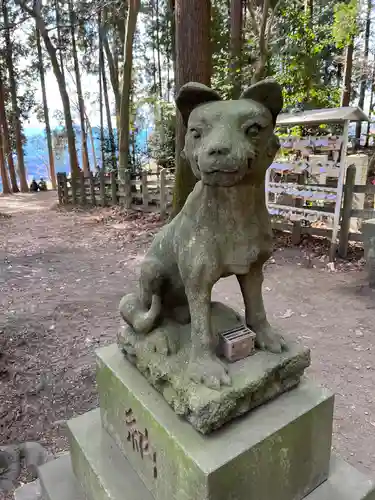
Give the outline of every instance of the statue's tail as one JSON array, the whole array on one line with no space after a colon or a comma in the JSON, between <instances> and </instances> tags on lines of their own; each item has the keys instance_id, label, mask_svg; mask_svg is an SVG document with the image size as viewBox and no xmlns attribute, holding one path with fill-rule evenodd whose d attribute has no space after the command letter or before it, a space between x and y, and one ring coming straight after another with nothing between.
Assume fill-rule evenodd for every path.
<instances>
[{"instance_id":1,"label":"statue's tail","mask_svg":"<svg viewBox=\"0 0 375 500\"><path fill-rule=\"evenodd\" d=\"M155 326L161 312L161 297L155 294L152 296L151 307L147 310L142 307L140 300L132 294L123 297L120 303L119 310L122 317L128 324L130 324L137 333L147 334L151 332Z\"/></svg>"}]
</instances>

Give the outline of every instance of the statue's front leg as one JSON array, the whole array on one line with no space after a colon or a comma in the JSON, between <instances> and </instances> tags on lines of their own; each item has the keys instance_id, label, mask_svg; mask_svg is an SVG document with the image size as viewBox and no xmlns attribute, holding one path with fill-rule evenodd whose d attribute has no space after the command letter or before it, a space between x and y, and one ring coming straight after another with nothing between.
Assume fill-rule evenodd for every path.
<instances>
[{"instance_id":1,"label":"statue's front leg","mask_svg":"<svg viewBox=\"0 0 375 500\"><path fill-rule=\"evenodd\" d=\"M212 286L203 286L197 287L191 282L186 284L186 292L189 304L191 319L191 350L190 359L188 367L188 376L197 383L202 383L211 388L215 389L219 389L221 385L230 385L231 382L226 365L219 360L216 355L217 338L212 335L211 320L211 292Z\"/></svg>"},{"instance_id":2,"label":"statue's front leg","mask_svg":"<svg viewBox=\"0 0 375 500\"><path fill-rule=\"evenodd\" d=\"M278 353L286 349L286 344L284 338L271 327L267 319L262 296L263 270L261 264L253 265L248 274L237 276L244 300L245 308L246 323L256 334L256 343L258 348Z\"/></svg>"}]
</instances>

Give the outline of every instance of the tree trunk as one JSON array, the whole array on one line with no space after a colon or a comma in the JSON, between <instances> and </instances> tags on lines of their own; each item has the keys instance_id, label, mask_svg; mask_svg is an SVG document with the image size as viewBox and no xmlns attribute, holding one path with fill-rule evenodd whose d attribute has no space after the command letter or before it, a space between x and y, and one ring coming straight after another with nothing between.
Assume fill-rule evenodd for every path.
<instances>
[{"instance_id":1,"label":"tree trunk","mask_svg":"<svg viewBox=\"0 0 375 500\"><path fill-rule=\"evenodd\" d=\"M243 39L242 34L243 0L231 0L230 11L230 51L231 61L230 65L232 89L232 99L238 99L241 92L241 66L242 44Z\"/></svg>"},{"instance_id":2,"label":"tree trunk","mask_svg":"<svg viewBox=\"0 0 375 500\"><path fill-rule=\"evenodd\" d=\"M2 8L4 24L4 29L6 52L6 62L8 67L9 77L9 82L13 113L13 123L15 136L18 165L18 171L19 175L21 192L27 192L29 191L27 182L23 148L22 133L20 118L20 111L18 106L17 87L15 73L13 63L13 56L12 52L13 50L10 32L7 4L7 0L2 0Z\"/></svg>"},{"instance_id":3,"label":"tree trunk","mask_svg":"<svg viewBox=\"0 0 375 500\"><path fill-rule=\"evenodd\" d=\"M63 52L62 47L63 49L63 42L61 34L61 16L60 11L59 0L55 0L55 15L57 31L57 40L59 51L60 68L64 82L65 82L65 74L64 67Z\"/></svg>"},{"instance_id":4,"label":"tree trunk","mask_svg":"<svg viewBox=\"0 0 375 500\"><path fill-rule=\"evenodd\" d=\"M71 29L72 50L76 83L78 100L79 111L80 119L81 135L82 145L82 165L85 176L88 176L90 171L89 164L88 150L87 143L87 136L85 126L85 109L82 88L80 71L77 50L76 46L75 31L75 26L76 18L74 12L74 8L72 0L69 0L69 13Z\"/></svg>"},{"instance_id":5,"label":"tree trunk","mask_svg":"<svg viewBox=\"0 0 375 500\"><path fill-rule=\"evenodd\" d=\"M39 30L36 27L36 34L39 70L42 95L43 108L46 134L48 150L49 158L49 173L51 180L53 189L57 189L56 179L53 150L52 143L51 130L49 118L49 111L48 107L46 90L45 79L45 71L44 67L42 50Z\"/></svg>"},{"instance_id":6,"label":"tree trunk","mask_svg":"<svg viewBox=\"0 0 375 500\"><path fill-rule=\"evenodd\" d=\"M112 168L114 171L117 170L116 149L114 135L111 118L110 107L108 92L107 78L106 77L104 59L103 43L103 39L104 38L100 37L99 44L99 65L101 69L101 75L103 87L103 93L104 101L106 112L107 124L110 146L111 150Z\"/></svg>"},{"instance_id":7,"label":"tree trunk","mask_svg":"<svg viewBox=\"0 0 375 500\"><path fill-rule=\"evenodd\" d=\"M170 2L168 2L166 7L167 9L167 27L168 35L167 33L166 55L167 77L167 101L170 102L172 85L171 84L171 62L173 58L172 39L172 21L171 17L172 13L170 10Z\"/></svg>"},{"instance_id":8,"label":"tree trunk","mask_svg":"<svg viewBox=\"0 0 375 500\"><path fill-rule=\"evenodd\" d=\"M151 23L153 28L152 31L152 62L153 66L152 66L153 88L153 92L157 94L158 91L157 86L157 73L156 52L156 47L157 43L155 41L155 36L158 36L157 32L157 28L155 31L154 20L155 22L155 1L159 1L157 0L152 0L151 3ZM156 112L156 108L154 111Z\"/></svg>"},{"instance_id":9,"label":"tree trunk","mask_svg":"<svg viewBox=\"0 0 375 500\"><path fill-rule=\"evenodd\" d=\"M160 22L159 15L160 17L159 8L159 0L155 0L156 2L156 13L155 11L156 17L156 41L157 57L158 79L159 97L161 101L163 97L162 80L161 62L160 43Z\"/></svg>"},{"instance_id":10,"label":"tree trunk","mask_svg":"<svg viewBox=\"0 0 375 500\"><path fill-rule=\"evenodd\" d=\"M350 104L352 78L353 58L354 45L354 41L346 47L345 61L344 78L341 100L341 106L349 106Z\"/></svg>"},{"instance_id":11,"label":"tree trunk","mask_svg":"<svg viewBox=\"0 0 375 500\"><path fill-rule=\"evenodd\" d=\"M374 65L372 74L371 85L370 99L369 106L369 110L368 117L369 115L369 120L367 123L367 129L365 147L368 148L369 146L370 131L371 123L371 116L373 112L374 102L375 79L375 63Z\"/></svg>"},{"instance_id":12,"label":"tree trunk","mask_svg":"<svg viewBox=\"0 0 375 500\"><path fill-rule=\"evenodd\" d=\"M98 17L98 23L99 45L99 104L100 126L100 140L101 162L101 167L104 171L105 165L105 153L104 130L103 102L103 88L102 81L103 59L102 37L101 34L101 13L99 10Z\"/></svg>"},{"instance_id":13,"label":"tree trunk","mask_svg":"<svg viewBox=\"0 0 375 500\"><path fill-rule=\"evenodd\" d=\"M40 3L34 3L34 8L29 8L24 0L15 0L17 4L21 6L23 10L35 19L36 25L39 30L45 44L45 46L51 60L52 68L57 81L63 107L66 129L70 163L70 166L72 175L79 175L79 170L75 141L75 137L71 113L70 102L66 87L64 75L59 65L57 55L57 51L51 40L45 23L41 15L40 8Z\"/></svg>"},{"instance_id":14,"label":"tree trunk","mask_svg":"<svg viewBox=\"0 0 375 500\"><path fill-rule=\"evenodd\" d=\"M210 42L210 25L211 9L210 0L175 0L176 51L176 92L187 82L194 81L210 85L212 66L212 58ZM184 146L185 130L180 113L177 111L176 122L176 170L173 203L172 217L178 214L196 183L196 179L189 165L181 156L181 152Z\"/></svg>"},{"instance_id":15,"label":"tree trunk","mask_svg":"<svg viewBox=\"0 0 375 500\"><path fill-rule=\"evenodd\" d=\"M112 53L109 44L107 32L106 28L107 24L107 9L103 9L103 24L100 28L99 35L101 38L101 46L105 53L107 57L108 66L109 70L109 75L111 82L113 92L115 97L116 113L116 117L120 117L120 104L121 104L119 83L118 74L117 60ZM116 53L116 50L113 51Z\"/></svg>"},{"instance_id":16,"label":"tree trunk","mask_svg":"<svg viewBox=\"0 0 375 500\"><path fill-rule=\"evenodd\" d=\"M0 142L0 178L2 182L2 193L5 194L11 194L11 191L6 166L4 154L4 137L0 127L0 135L1 133Z\"/></svg>"},{"instance_id":17,"label":"tree trunk","mask_svg":"<svg viewBox=\"0 0 375 500\"><path fill-rule=\"evenodd\" d=\"M175 79L174 86L176 89L176 32L175 11L175 0L169 0L170 17L171 21L171 50L172 62L173 74Z\"/></svg>"},{"instance_id":18,"label":"tree trunk","mask_svg":"<svg viewBox=\"0 0 375 500\"><path fill-rule=\"evenodd\" d=\"M312 45L311 40L307 40L306 52L309 56L307 59L306 69L305 73L306 77L304 80L305 94L305 103L310 101L311 90L313 82L314 72L315 71L313 58L311 57L312 49ZM305 0L305 14L307 18L307 27L311 30L313 30L313 19L314 7L313 0Z\"/></svg>"},{"instance_id":19,"label":"tree trunk","mask_svg":"<svg viewBox=\"0 0 375 500\"><path fill-rule=\"evenodd\" d=\"M133 42L136 28L136 24L140 6L140 0L129 0L128 11L126 21L124 55L121 98L120 115L119 146L119 164L118 175L120 184L124 184L126 179L126 172L128 168L129 150L129 129L130 97L132 73L133 51Z\"/></svg>"},{"instance_id":20,"label":"tree trunk","mask_svg":"<svg viewBox=\"0 0 375 500\"><path fill-rule=\"evenodd\" d=\"M44 40L47 51L50 55L52 67L58 84L63 107L66 128L71 170L73 175L79 175L79 170L75 140L75 136L69 98L65 82L65 78L59 66L55 48L50 39L43 22L43 26L38 27Z\"/></svg>"},{"instance_id":21,"label":"tree trunk","mask_svg":"<svg viewBox=\"0 0 375 500\"><path fill-rule=\"evenodd\" d=\"M4 149L4 153L7 160L12 191L14 193L20 192L17 183L17 178L14 163L12 152L10 145L10 141L8 125L5 107L5 96L3 78L0 71L0 131L3 137L2 141L2 145Z\"/></svg>"},{"instance_id":22,"label":"tree trunk","mask_svg":"<svg viewBox=\"0 0 375 500\"><path fill-rule=\"evenodd\" d=\"M369 42L370 36L371 22L372 0L367 0L367 11L365 32L364 49L363 54L362 69L360 87L358 106L362 109L364 108L365 94L368 81L367 73L367 69L369 52ZM356 122L356 137L355 144L356 148L360 147L360 140L361 136L362 122Z\"/></svg>"},{"instance_id":23,"label":"tree trunk","mask_svg":"<svg viewBox=\"0 0 375 500\"><path fill-rule=\"evenodd\" d=\"M305 0L305 4L304 8L305 10L305 14L308 15L310 20L312 20L313 16L314 5L313 0Z\"/></svg>"},{"instance_id":24,"label":"tree trunk","mask_svg":"<svg viewBox=\"0 0 375 500\"><path fill-rule=\"evenodd\" d=\"M92 155L94 164L94 169L97 170L98 164L95 148L95 146L92 129L89 118L85 109L85 124L87 132L87 136L90 138Z\"/></svg>"},{"instance_id":25,"label":"tree trunk","mask_svg":"<svg viewBox=\"0 0 375 500\"><path fill-rule=\"evenodd\" d=\"M259 57L255 65L254 73L252 79L253 84L258 82L264 78L266 70L268 55L268 36L266 36L267 21L269 16L270 4L270 0L264 0L263 5L262 17L261 22L259 28ZM249 1L248 5L249 9L253 9Z\"/></svg>"},{"instance_id":26,"label":"tree trunk","mask_svg":"<svg viewBox=\"0 0 375 500\"><path fill-rule=\"evenodd\" d=\"M119 55L117 50L116 49L112 52L114 53L113 59L114 63L114 68L116 76L118 83L118 94L119 106L116 111L116 129L118 141L119 141L120 122L121 106L121 90L120 83L121 79L119 67ZM114 40L113 42L113 46L117 45L116 44Z\"/></svg>"}]
</instances>

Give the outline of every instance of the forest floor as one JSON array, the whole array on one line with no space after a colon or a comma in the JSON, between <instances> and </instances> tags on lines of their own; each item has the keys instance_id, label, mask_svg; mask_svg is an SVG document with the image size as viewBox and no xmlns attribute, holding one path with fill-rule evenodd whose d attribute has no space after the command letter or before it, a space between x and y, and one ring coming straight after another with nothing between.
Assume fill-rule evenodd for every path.
<instances>
[{"instance_id":1,"label":"forest floor","mask_svg":"<svg viewBox=\"0 0 375 500\"><path fill-rule=\"evenodd\" d=\"M144 253L161 222L156 215L123 214L119 210L95 209L87 211L57 209L55 192L0 197L0 444L36 440L54 453L67 448L65 421L98 405L94 369L94 352L97 347L114 342L119 322L117 307L122 295L136 286L137 273ZM334 428L334 449L351 464L375 477L375 326L375 293L368 289L360 251L351 252L351 261L339 262L335 271L329 269L324 255L326 246L307 240L299 247L291 247L288 237L277 235L275 257L267 266L265 273L264 295L270 322L311 348L313 361L307 376L336 393ZM243 310L242 298L234 278L219 281L214 290L215 297Z\"/></svg>"}]
</instances>

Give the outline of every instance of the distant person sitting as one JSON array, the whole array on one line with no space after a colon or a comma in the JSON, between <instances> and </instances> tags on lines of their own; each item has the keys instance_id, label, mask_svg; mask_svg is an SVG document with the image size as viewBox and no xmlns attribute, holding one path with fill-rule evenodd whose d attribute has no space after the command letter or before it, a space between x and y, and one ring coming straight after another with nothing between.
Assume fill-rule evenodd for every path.
<instances>
[{"instance_id":1,"label":"distant person sitting","mask_svg":"<svg viewBox=\"0 0 375 500\"><path fill-rule=\"evenodd\" d=\"M39 188L38 184L35 179L33 179L30 185L30 191L33 192L37 192Z\"/></svg>"},{"instance_id":2,"label":"distant person sitting","mask_svg":"<svg viewBox=\"0 0 375 500\"><path fill-rule=\"evenodd\" d=\"M39 186L38 186L40 191L47 191L47 185L44 179L42 178L40 178Z\"/></svg>"}]
</instances>

